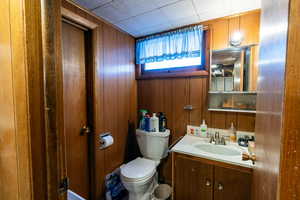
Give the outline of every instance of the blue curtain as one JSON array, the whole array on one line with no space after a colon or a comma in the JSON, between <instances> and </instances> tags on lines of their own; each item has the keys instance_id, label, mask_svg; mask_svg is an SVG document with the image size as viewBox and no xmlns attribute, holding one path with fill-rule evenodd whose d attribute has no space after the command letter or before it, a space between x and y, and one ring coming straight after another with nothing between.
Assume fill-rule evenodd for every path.
<instances>
[{"instance_id":1,"label":"blue curtain","mask_svg":"<svg viewBox=\"0 0 300 200\"><path fill-rule=\"evenodd\" d=\"M143 64L153 62L157 62L167 60L179 59L183 58L192 57L201 57L202 52L203 32L203 26L201 25L185 28L161 34L150 36L136 41L136 64Z\"/></svg>"}]
</instances>

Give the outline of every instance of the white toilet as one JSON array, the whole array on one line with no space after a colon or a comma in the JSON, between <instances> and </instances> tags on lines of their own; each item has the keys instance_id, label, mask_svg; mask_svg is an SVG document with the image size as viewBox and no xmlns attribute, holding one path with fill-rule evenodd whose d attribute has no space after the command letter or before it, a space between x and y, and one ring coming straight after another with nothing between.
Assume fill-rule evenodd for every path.
<instances>
[{"instance_id":1,"label":"white toilet","mask_svg":"<svg viewBox=\"0 0 300 200\"><path fill-rule=\"evenodd\" d=\"M149 200L153 189L157 183L157 177L156 168L159 164L161 159L167 156L168 144L170 132L168 129L166 132L148 132L138 129L136 131L136 135L139 147L142 154L144 158L138 158L128 163L121 166L121 179L124 186L129 192L129 200Z\"/></svg>"}]
</instances>

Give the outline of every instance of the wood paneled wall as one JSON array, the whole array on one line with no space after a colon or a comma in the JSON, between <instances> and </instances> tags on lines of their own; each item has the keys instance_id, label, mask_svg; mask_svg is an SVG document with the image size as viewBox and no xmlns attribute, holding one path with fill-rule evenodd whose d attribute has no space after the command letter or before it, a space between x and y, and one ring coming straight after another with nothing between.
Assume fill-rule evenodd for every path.
<instances>
[{"instance_id":1,"label":"wood paneled wall","mask_svg":"<svg viewBox=\"0 0 300 200\"><path fill-rule=\"evenodd\" d=\"M94 137L94 154L95 165L93 166L94 174L94 199L100 199L104 193L104 179L107 174L111 172L125 162L128 155L129 143L133 136L129 138L128 135L134 131L137 117L137 87L135 77L134 52L135 41L133 37L123 32L122 32L86 11L67 1L62 1L63 7L79 16L99 25L93 32L94 47L96 66L94 73L94 126L95 130ZM103 150L99 150L99 134L109 132L114 136L114 144L110 147Z\"/></svg>"},{"instance_id":2,"label":"wood paneled wall","mask_svg":"<svg viewBox=\"0 0 300 200\"><path fill-rule=\"evenodd\" d=\"M0 25L1 36L0 39L0 49L1 53L0 60L0 83L1 87L0 92L0 176L0 199L12 200L33 199L32 171L31 152L30 146L31 142L30 137L31 131L29 121L29 106L28 91L27 60L26 53L31 54L26 49L26 39L24 35L26 32L24 14L25 13L24 7L25 1L20 0L16 1L5 0L1 2L0 9L1 14Z\"/></svg>"},{"instance_id":3,"label":"wood paneled wall","mask_svg":"<svg viewBox=\"0 0 300 200\"><path fill-rule=\"evenodd\" d=\"M280 158L280 178L279 187L280 185L279 199L289 200L300 199L300 170L299 172L300 164L300 104L299 106L300 98L300 59L299 55L300 49L300 34L299 30L300 16L300 2L296 0L290 0L289 11L288 41L285 79L284 104L283 123L282 130L283 132L281 142L282 145Z\"/></svg>"},{"instance_id":4,"label":"wood paneled wall","mask_svg":"<svg viewBox=\"0 0 300 200\"><path fill-rule=\"evenodd\" d=\"M211 112L207 110L208 102L209 77L191 77L189 78L176 78L162 79L138 80L138 109L147 109L153 112L165 112L168 119L168 126L171 130L171 142L174 142L178 137L183 136L186 132L186 127L188 124L193 125L200 125L203 119L205 119L209 127L225 129L229 128L232 121L236 128L241 131L254 131L255 127L255 114L236 113L228 112ZM238 15L226 17L205 22L202 24L210 26L211 32L211 47L213 50L222 49L229 47L229 40L230 36L234 31L239 30L243 32L246 37L241 45L258 44L259 42L260 12L261 11L257 10ZM171 163L169 158L163 168L163 175L169 183L171 179ZM185 105L190 105L194 106L192 111L183 110ZM255 52L257 58L258 52L258 47ZM258 66L258 60L255 60L255 65Z\"/></svg>"},{"instance_id":5,"label":"wood paneled wall","mask_svg":"<svg viewBox=\"0 0 300 200\"><path fill-rule=\"evenodd\" d=\"M198 125L205 119L209 127L226 129L230 127L231 122L233 122L239 131L254 131L255 123L255 114L247 114L224 112L207 112L207 106L208 88L209 86L208 77L200 77L198 78L186 78L139 80L138 83L138 105L139 109L148 109L153 112L157 112L159 111L166 112L168 119L168 126L172 131L172 141L180 136L185 134L187 124ZM209 26L212 32L211 39L211 47L213 50L222 49L229 47L229 43L228 43L230 36L234 31L239 30L243 32L245 36L245 38L242 45L258 44L259 42L260 11L256 10L239 15L222 18L205 22L203 24ZM193 105L194 109L191 111L186 111L182 108L186 105Z\"/></svg>"}]
</instances>

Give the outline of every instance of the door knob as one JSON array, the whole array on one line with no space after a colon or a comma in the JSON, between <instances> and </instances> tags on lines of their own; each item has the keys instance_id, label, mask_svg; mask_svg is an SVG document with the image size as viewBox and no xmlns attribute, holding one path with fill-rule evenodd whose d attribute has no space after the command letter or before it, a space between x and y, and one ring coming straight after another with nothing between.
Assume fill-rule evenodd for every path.
<instances>
[{"instance_id":1,"label":"door knob","mask_svg":"<svg viewBox=\"0 0 300 200\"><path fill-rule=\"evenodd\" d=\"M211 185L211 181L207 179L205 185L208 187L212 186Z\"/></svg>"},{"instance_id":2,"label":"door knob","mask_svg":"<svg viewBox=\"0 0 300 200\"><path fill-rule=\"evenodd\" d=\"M222 191L224 187L223 186L220 182L218 185L218 190Z\"/></svg>"},{"instance_id":3,"label":"door knob","mask_svg":"<svg viewBox=\"0 0 300 200\"><path fill-rule=\"evenodd\" d=\"M90 128L86 125L84 126L80 129L80 135L84 135L90 133L91 132Z\"/></svg>"}]
</instances>

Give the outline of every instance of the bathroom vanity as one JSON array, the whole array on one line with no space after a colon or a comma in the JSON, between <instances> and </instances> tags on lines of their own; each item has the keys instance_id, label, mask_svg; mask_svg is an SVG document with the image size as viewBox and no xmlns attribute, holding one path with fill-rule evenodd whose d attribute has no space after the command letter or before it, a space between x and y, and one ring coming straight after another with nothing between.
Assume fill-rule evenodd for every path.
<instances>
[{"instance_id":1,"label":"bathroom vanity","mask_svg":"<svg viewBox=\"0 0 300 200\"><path fill-rule=\"evenodd\" d=\"M211 144L207 142L207 140L192 136L187 135L172 148L172 160L173 192L173 199L176 200L233 200L251 200L252 180L252 169L253 165L251 161L242 161L241 153L247 150L234 144L223 146Z\"/></svg>"}]
</instances>

